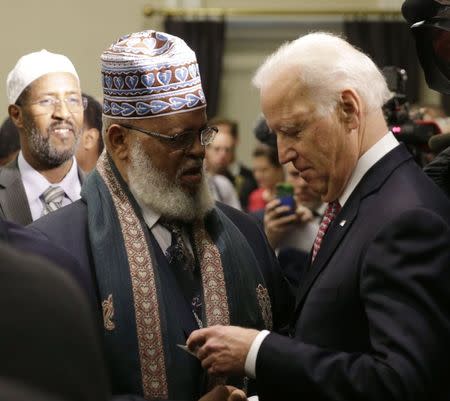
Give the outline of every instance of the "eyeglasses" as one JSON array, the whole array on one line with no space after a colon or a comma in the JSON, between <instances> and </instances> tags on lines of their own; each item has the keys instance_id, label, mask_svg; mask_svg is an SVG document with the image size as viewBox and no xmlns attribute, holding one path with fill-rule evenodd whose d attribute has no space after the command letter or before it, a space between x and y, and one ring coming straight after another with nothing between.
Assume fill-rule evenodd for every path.
<instances>
[{"instance_id":1,"label":"eyeglasses","mask_svg":"<svg viewBox=\"0 0 450 401\"><path fill-rule=\"evenodd\" d=\"M87 108L88 100L86 97L75 95L71 95L63 99L51 96L47 96L36 101L28 103L34 107L35 116L36 115L50 114L54 112L57 106L61 106L63 100L70 113L80 113Z\"/></svg>"},{"instance_id":2,"label":"eyeglasses","mask_svg":"<svg viewBox=\"0 0 450 401\"><path fill-rule=\"evenodd\" d=\"M169 143L169 145L175 149L181 149L190 148L194 143L199 134L200 138L201 145L205 146L210 144L213 140L215 136L218 131L218 127L210 127L208 126L198 131L185 131L178 134L172 136L166 135L125 124L117 124L123 127L131 130L135 130L150 136L165 140Z\"/></svg>"}]
</instances>

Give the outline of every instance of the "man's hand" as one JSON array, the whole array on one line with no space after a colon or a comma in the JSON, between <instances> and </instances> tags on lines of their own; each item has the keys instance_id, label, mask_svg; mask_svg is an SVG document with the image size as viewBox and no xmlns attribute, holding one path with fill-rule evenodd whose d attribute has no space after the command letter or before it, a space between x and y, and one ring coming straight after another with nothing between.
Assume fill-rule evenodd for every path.
<instances>
[{"instance_id":1,"label":"man's hand","mask_svg":"<svg viewBox=\"0 0 450 401\"><path fill-rule=\"evenodd\" d=\"M313 212L305 206L301 205L297 205L295 213L290 213L290 209L289 206L280 206L280 200L277 197L266 204L264 215L264 229L269 242L273 249L277 248L280 242L287 233L291 230L294 225L307 223L313 219Z\"/></svg>"},{"instance_id":2,"label":"man's hand","mask_svg":"<svg viewBox=\"0 0 450 401\"><path fill-rule=\"evenodd\" d=\"M227 386L219 385L199 399L199 401L246 401L247 397L243 391L232 386Z\"/></svg>"},{"instance_id":3,"label":"man's hand","mask_svg":"<svg viewBox=\"0 0 450 401\"><path fill-rule=\"evenodd\" d=\"M295 223L299 221L298 215L293 213L285 214L290 212L289 206L280 206L280 200L276 198L266 204L264 215L264 230L269 242L273 249L277 248L284 236L292 227Z\"/></svg>"},{"instance_id":4,"label":"man's hand","mask_svg":"<svg viewBox=\"0 0 450 401\"><path fill-rule=\"evenodd\" d=\"M246 358L252 343L259 331L252 329L246 329L234 326L213 326L192 332L187 341L188 348L195 353L200 360L203 368L211 375L234 375L241 376L245 375L245 364Z\"/></svg>"}]
</instances>

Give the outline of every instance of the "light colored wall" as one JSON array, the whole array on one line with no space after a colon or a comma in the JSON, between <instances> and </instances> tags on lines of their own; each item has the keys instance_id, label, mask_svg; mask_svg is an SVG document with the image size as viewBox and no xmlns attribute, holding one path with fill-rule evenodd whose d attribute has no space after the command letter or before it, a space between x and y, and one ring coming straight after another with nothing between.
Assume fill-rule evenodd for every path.
<instances>
[{"instance_id":1,"label":"light colored wall","mask_svg":"<svg viewBox=\"0 0 450 401\"><path fill-rule=\"evenodd\" d=\"M148 28L161 29L161 17L147 18L142 13L144 6L162 7L166 5L175 7L190 6L250 8L290 8L355 10L369 7L399 10L403 0L302 0L228 0L71 0L0 0L0 32L2 37L0 71L0 120L7 116L7 107L5 83L7 75L21 55L44 48L51 51L65 54L72 60L79 73L83 90L96 97L101 98L99 55L110 43L123 34ZM231 18L228 25L220 114L237 119L240 123L242 140L238 156L249 164L254 142L252 129L259 112L258 93L252 87L250 81L255 70L265 57L282 43L312 29L324 29L337 32L341 30L342 17L303 18L295 16L290 18L253 18L247 17ZM429 102L438 102L433 92L424 89L424 98Z\"/></svg>"},{"instance_id":2,"label":"light colored wall","mask_svg":"<svg viewBox=\"0 0 450 401\"><path fill-rule=\"evenodd\" d=\"M0 0L0 31L2 40L1 49L0 76L0 118L4 118L7 114L6 86L5 82L8 73L22 55L45 48L50 51L64 54L69 57L74 64L80 77L83 90L96 97L101 97L100 74L100 55L102 51L121 35L143 29L149 24L142 12L144 5L149 3L145 0L78 0L74 1L62 0ZM162 1L154 1L154 5L163 5Z\"/></svg>"}]
</instances>

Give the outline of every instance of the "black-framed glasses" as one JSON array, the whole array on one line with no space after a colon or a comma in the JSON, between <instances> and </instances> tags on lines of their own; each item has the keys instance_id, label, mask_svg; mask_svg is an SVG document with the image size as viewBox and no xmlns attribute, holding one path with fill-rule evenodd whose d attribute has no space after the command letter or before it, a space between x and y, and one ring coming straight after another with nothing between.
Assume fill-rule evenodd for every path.
<instances>
[{"instance_id":1,"label":"black-framed glasses","mask_svg":"<svg viewBox=\"0 0 450 401\"><path fill-rule=\"evenodd\" d=\"M201 145L205 146L210 144L213 140L215 136L218 131L218 127L211 127L207 126L203 128L198 131L185 131L178 134L172 136L159 133L147 130L137 127L125 124L117 124L127 129L135 130L150 136L161 139L165 141L172 147L176 149L182 149L191 147L194 143L197 136L200 136Z\"/></svg>"},{"instance_id":2,"label":"black-framed glasses","mask_svg":"<svg viewBox=\"0 0 450 401\"><path fill-rule=\"evenodd\" d=\"M34 106L34 111L36 115L50 114L54 112L57 106L61 106L62 102L64 102L68 110L72 113L80 113L87 108L88 100L86 97L77 95L70 95L62 99L57 97L51 96L46 96L35 101L29 103L29 105Z\"/></svg>"}]
</instances>

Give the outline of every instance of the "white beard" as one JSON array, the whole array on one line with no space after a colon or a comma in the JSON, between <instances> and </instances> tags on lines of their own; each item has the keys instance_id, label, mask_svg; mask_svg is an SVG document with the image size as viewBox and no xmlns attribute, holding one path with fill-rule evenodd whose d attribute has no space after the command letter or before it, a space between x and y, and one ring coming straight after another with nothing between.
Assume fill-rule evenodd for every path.
<instances>
[{"instance_id":1,"label":"white beard","mask_svg":"<svg viewBox=\"0 0 450 401\"><path fill-rule=\"evenodd\" d=\"M168 219L179 220L187 222L191 222L197 219L203 219L208 212L214 208L214 201L209 191L204 173L198 191L194 194L190 194L184 190L180 185L175 182L170 182L165 173L157 169L143 150L138 142L134 142L131 149L131 156L130 164L128 168L128 177L130 190L140 205L150 208L155 212Z\"/></svg>"}]
</instances>

